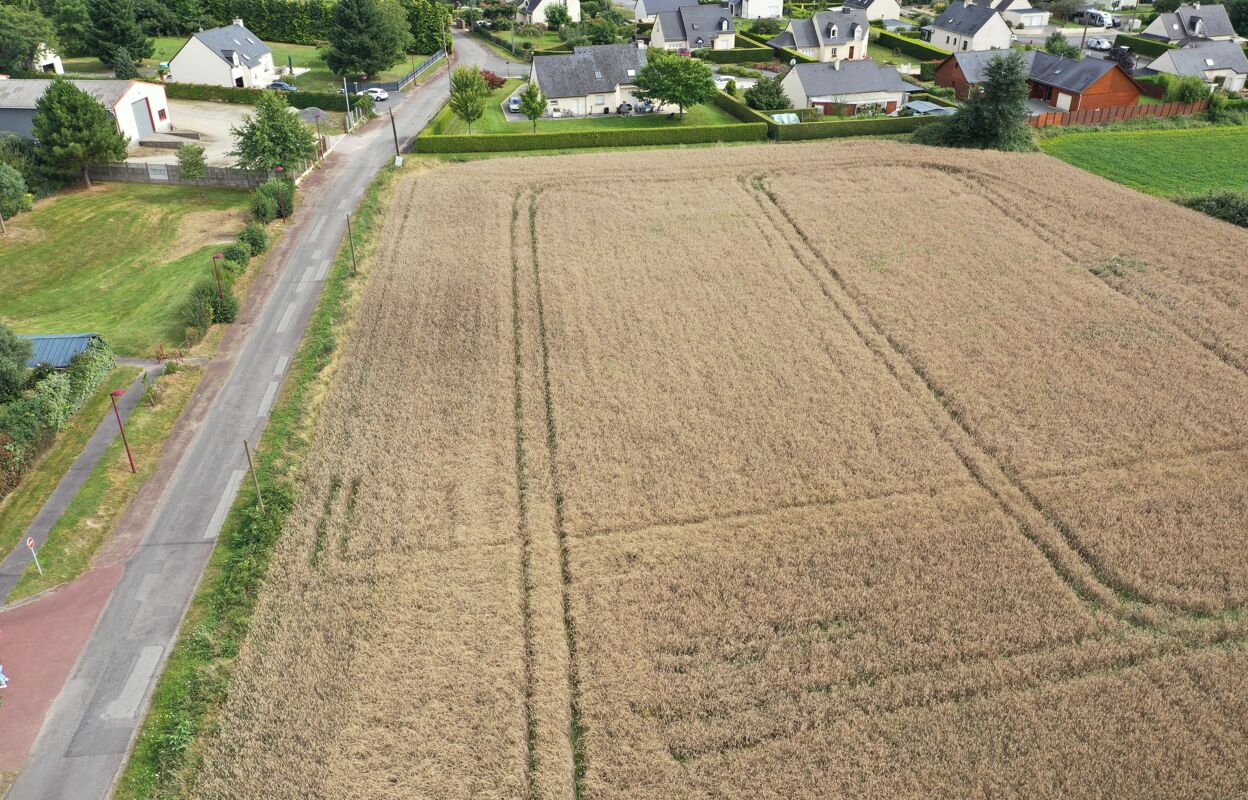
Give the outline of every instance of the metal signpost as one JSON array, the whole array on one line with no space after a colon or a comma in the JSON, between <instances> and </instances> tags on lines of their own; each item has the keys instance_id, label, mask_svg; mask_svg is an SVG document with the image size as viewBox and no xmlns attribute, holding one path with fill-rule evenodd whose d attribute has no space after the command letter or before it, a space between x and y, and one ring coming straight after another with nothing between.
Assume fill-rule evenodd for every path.
<instances>
[{"instance_id":1,"label":"metal signpost","mask_svg":"<svg viewBox=\"0 0 1248 800\"><path fill-rule=\"evenodd\" d=\"M42 576L43 572L37 555L37 551L35 545L35 541L33 537L28 537L26 541L26 545L31 552L39 574Z\"/></svg>"}]
</instances>

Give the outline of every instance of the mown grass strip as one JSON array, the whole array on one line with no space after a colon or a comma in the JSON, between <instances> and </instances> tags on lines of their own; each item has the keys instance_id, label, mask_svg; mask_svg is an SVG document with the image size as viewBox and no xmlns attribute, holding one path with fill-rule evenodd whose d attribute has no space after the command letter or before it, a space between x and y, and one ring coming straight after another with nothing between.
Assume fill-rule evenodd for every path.
<instances>
[{"instance_id":1,"label":"mown grass strip","mask_svg":"<svg viewBox=\"0 0 1248 800\"><path fill-rule=\"evenodd\" d=\"M315 420L315 397L329 377L325 372L334 359L340 335L349 318L349 301L359 278L352 275L350 255L341 247L257 450L257 474L268 514L259 514L253 484L245 482L231 511L153 697L152 704L113 797L119 800L185 796L196 782L204 734L214 728L216 716L228 695L233 662L246 635L272 552L298 494L297 477L309 445L308 433ZM385 169L374 179L353 219L357 248L371 240L381 220L384 194L397 170Z\"/></svg>"}]
</instances>

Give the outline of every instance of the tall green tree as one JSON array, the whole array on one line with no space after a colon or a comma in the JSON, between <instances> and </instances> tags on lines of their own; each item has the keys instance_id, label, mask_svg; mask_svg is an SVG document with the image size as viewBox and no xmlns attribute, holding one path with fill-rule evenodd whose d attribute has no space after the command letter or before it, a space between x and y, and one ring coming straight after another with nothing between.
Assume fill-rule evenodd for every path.
<instances>
[{"instance_id":1,"label":"tall green tree","mask_svg":"<svg viewBox=\"0 0 1248 800\"><path fill-rule=\"evenodd\" d=\"M29 376L29 369L26 362L33 357L33 348L30 341L18 338L6 325L0 322L0 403L4 403L22 391Z\"/></svg>"},{"instance_id":2,"label":"tall green tree","mask_svg":"<svg viewBox=\"0 0 1248 800\"><path fill-rule=\"evenodd\" d=\"M1059 31L1055 31L1047 37L1044 43L1044 50L1050 54L1079 61L1082 57L1082 52L1078 45L1072 43Z\"/></svg>"},{"instance_id":3,"label":"tall green tree","mask_svg":"<svg viewBox=\"0 0 1248 800\"><path fill-rule=\"evenodd\" d=\"M483 114L489 95L488 85L478 66L462 66L456 68L452 73L450 81L450 98L448 104L453 114L466 123L470 134L473 122L477 121Z\"/></svg>"},{"instance_id":4,"label":"tall green tree","mask_svg":"<svg viewBox=\"0 0 1248 800\"><path fill-rule=\"evenodd\" d=\"M682 120L686 108L706 102L715 97L717 91L710 68L699 60L681 56L673 51L650 49L647 53L647 64L636 76L637 89L634 93L637 97L663 105L674 104L678 106Z\"/></svg>"},{"instance_id":5,"label":"tall green tree","mask_svg":"<svg viewBox=\"0 0 1248 800\"><path fill-rule=\"evenodd\" d=\"M38 158L44 163L64 171L79 171L87 187L91 186L88 170L91 165L125 160L128 142L117 130L115 121L100 102L68 81L58 78L44 93L37 103L32 125Z\"/></svg>"},{"instance_id":6,"label":"tall green tree","mask_svg":"<svg viewBox=\"0 0 1248 800\"><path fill-rule=\"evenodd\" d=\"M571 22L571 15L567 8L566 4L557 3L549 6L546 11L546 24L550 30L557 31L564 25Z\"/></svg>"},{"instance_id":7,"label":"tall green tree","mask_svg":"<svg viewBox=\"0 0 1248 800\"><path fill-rule=\"evenodd\" d=\"M1035 149L1033 137L1027 123L1028 69L1020 51L1011 51L1007 54L994 57L984 69L985 78L978 93L974 94L955 115L939 122L928 124L916 131L913 137L916 142L952 147L1022 151Z\"/></svg>"},{"instance_id":8,"label":"tall green tree","mask_svg":"<svg viewBox=\"0 0 1248 800\"><path fill-rule=\"evenodd\" d=\"M793 108L793 103L784 91L781 77L758 79L755 85L745 90L744 95L745 102L752 108L759 110L768 111L784 110Z\"/></svg>"},{"instance_id":9,"label":"tall green tree","mask_svg":"<svg viewBox=\"0 0 1248 800\"><path fill-rule=\"evenodd\" d=\"M137 21L133 0L91 0L90 9L92 24L88 43L91 53L104 63L113 66L118 50L124 50L133 60L140 61L150 57L154 51L154 43L144 33Z\"/></svg>"},{"instance_id":10,"label":"tall green tree","mask_svg":"<svg viewBox=\"0 0 1248 800\"><path fill-rule=\"evenodd\" d=\"M46 12L54 25L60 46L60 53L65 56L82 56L90 54L90 42L92 23L86 0L50 0Z\"/></svg>"},{"instance_id":11,"label":"tall green tree","mask_svg":"<svg viewBox=\"0 0 1248 800\"><path fill-rule=\"evenodd\" d=\"M256 101L256 114L244 116L242 125L230 128L235 141L235 149L229 152L242 168L268 172L279 166L289 170L315 157L317 149L316 134L291 110L285 97L279 92L263 92Z\"/></svg>"},{"instance_id":12,"label":"tall green tree","mask_svg":"<svg viewBox=\"0 0 1248 800\"><path fill-rule=\"evenodd\" d=\"M411 39L406 16L394 0L340 0L334 8L334 21L329 38L329 45L324 51L324 59L332 71L339 75L352 74L375 76L404 60Z\"/></svg>"},{"instance_id":13,"label":"tall green tree","mask_svg":"<svg viewBox=\"0 0 1248 800\"><path fill-rule=\"evenodd\" d=\"M14 6L0 5L0 72L18 72L32 69L34 59L44 43L53 48L58 44L53 24L42 14L37 11L22 10Z\"/></svg>"},{"instance_id":14,"label":"tall green tree","mask_svg":"<svg viewBox=\"0 0 1248 800\"><path fill-rule=\"evenodd\" d=\"M177 160L180 173L182 178L194 181L201 200L203 195L201 182L207 178L207 171L206 152L203 146L193 144L188 142L180 146L177 151Z\"/></svg>"},{"instance_id":15,"label":"tall green tree","mask_svg":"<svg viewBox=\"0 0 1248 800\"><path fill-rule=\"evenodd\" d=\"M409 31L412 37L411 50L416 53L431 54L444 47L449 37L450 14L446 6L434 0L402 0Z\"/></svg>"},{"instance_id":16,"label":"tall green tree","mask_svg":"<svg viewBox=\"0 0 1248 800\"><path fill-rule=\"evenodd\" d=\"M33 206L33 196L29 192L25 179L17 169L6 163L0 162L0 215L8 220L20 212L30 211Z\"/></svg>"},{"instance_id":17,"label":"tall green tree","mask_svg":"<svg viewBox=\"0 0 1248 800\"><path fill-rule=\"evenodd\" d=\"M534 134L536 132L536 122L545 112L547 104L547 99L536 83L530 81L522 91L520 95L520 112L532 122Z\"/></svg>"}]
</instances>

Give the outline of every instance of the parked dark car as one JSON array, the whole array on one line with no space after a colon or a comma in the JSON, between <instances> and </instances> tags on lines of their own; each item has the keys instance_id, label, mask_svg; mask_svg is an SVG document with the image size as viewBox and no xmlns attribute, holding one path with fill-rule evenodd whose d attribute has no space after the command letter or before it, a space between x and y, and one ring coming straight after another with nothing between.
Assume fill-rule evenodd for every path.
<instances>
[{"instance_id":1,"label":"parked dark car","mask_svg":"<svg viewBox=\"0 0 1248 800\"><path fill-rule=\"evenodd\" d=\"M298 91L297 87L284 81L274 81L268 85L268 89L280 91L291 92Z\"/></svg>"},{"instance_id":2,"label":"parked dark car","mask_svg":"<svg viewBox=\"0 0 1248 800\"><path fill-rule=\"evenodd\" d=\"M654 102L646 101L637 106L637 113L653 113L657 110Z\"/></svg>"},{"instance_id":3,"label":"parked dark car","mask_svg":"<svg viewBox=\"0 0 1248 800\"><path fill-rule=\"evenodd\" d=\"M629 115L633 113L634 107L630 102L622 102L616 109L617 113L623 115Z\"/></svg>"}]
</instances>

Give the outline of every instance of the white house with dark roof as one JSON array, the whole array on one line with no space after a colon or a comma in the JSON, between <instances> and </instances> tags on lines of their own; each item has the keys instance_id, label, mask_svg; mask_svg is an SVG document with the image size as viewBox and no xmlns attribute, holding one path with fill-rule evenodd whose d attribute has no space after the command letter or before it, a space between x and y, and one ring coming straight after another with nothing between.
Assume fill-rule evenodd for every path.
<instances>
[{"instance_id":1,"label":"white house with dark roof","mask_svg":"<svg viewBox=\"0 0 1248 800\"><path fill-rule=\"evenodd\" d=\"M1231 92L1243 91L1248 83L1248 56L1237 42L1221 41L1189 46L1184 48L1167 50L1150 63L1149 68L1158 72L1182 76L1197 76L1213 85Z\"/></svg>"},{"instance_id":2,"label":"white house with dark roof","mask_svg":"<svg viewBox=\"0 0 1248 800\"><path fill-rule=\"evenodd\" d=\"M780 82L786 94L797 108L820 107L825 114L851 116L866 114L891 114L908 102L910 93L921 91L921 87L906 82L895 68L867 60L796 64Z\"/></svg>"},{"instance_id":3,"label":"white house with dark roof","mask_svg":"<svg viewBox=\"0 0 1248 800\"><path fill-rule=\"evenodd\" d=\"M278 77L273 60L271 48L245 27L241 19L234 19L232 25L194 33L170 61L171 80L175 82L204 84L234 87L265 88Z\"/></svg>"},{"instance_id":4,"label":"white house with dark roof","mask_svg":"<svg viewBox=\"0 0 1248 800\"><path fill-rule=\"evenodd\" d=\"M72 80L73 84L100 102L115 120L119 132L134 146L151 133L169 131L172 126L164 87L160 84L125 80ZM38 101L53 83L53 79L0 79L0 132L12 132L24 138L33 138L33 121Z\"/></svg>"},{"instance_id":5,"label":"white house with dark roof","mask_svg":"<svg viewBox=\"0 0 1248 800\"><path fill-rule=\"evenodd\" d=\"M1011 46L1011 32L1009 24L994 8L970 3L954 2L931 25L930 44L951 51L968 51L1006 49Z\"/></svg>"},{"instance_id":6,"label":"white house with dark roof","mask_svg":"<svg viewBox=\"0 0 1248 800\"><path fill-rule=\"evenodd\" d=\"M869 30L869 23L866 11L847 4L836 10L820 12L808 19L792 19L783 33L768 41L769 46L789 49L822 62L866 58Z\"/></svg>"},{"instance_id":7,"label":"white house with dark roof","mask_svg":"<svg viewBox=\"0 0 1248 800\"><path fill-rule=\"evenodd\" d=\"M1048 25L1051 16L1050 12L1033 7L1028 0L975 0L976 4L991 8L1001 15L1012 28L1024 28L1028 29L1041 28Z\"/></svg>"},{"instance_id":8,"label":"white house with dark roof","mask_svg":"<svg viewBox=\"0 0 1248 800\"><path fill-rule=\"evenodd\" d=\"M637 0L634 10L634 21L640 23L653 23L659 13L672 12L683 6L699 5L698 0Z\"/></svg>"},{"instance_id":9,"label":"white house with dark roof","mask_svg":"<svg viewBox=\"0 0 1248 800\"><path fill-rule=\"evenodd\" d=\"M1201 5L1193 3L1182 5L1172 13L1161 13L1141 32L1141 36L1174 45L1218 41L1237 41L1237 36L1224 5L1218 4Z\"/></svg>"},{"instance_id":10,"label":"white house with dark roof","mask_svg":"<svg viewBox=\"0 0 1248 800\"><path fill-rule=\"evenodd\" d=\"M625 102L635 103L635 78L647 63L646 50L633 44L578 46L568 55L537 56L533 58L530 81L538 86L547 98L548 110L574 114L578 116L613 113L619 105Z\"/></svg>"},{"instance_id":11,"label":"white house with dark roof","mask_svg":"<svg viewBox=\"0 0 1248 800\"><path fill-rule=\"evenodd\" d=\"M731 0L729 5L735 17L750 19L771 18L783 17L783 0Z\"/></svg>"},{"instance_id":12,"label":"white house with dark roof","mask_svg":"<svg viewBox=\"0 0 1248 800\"><path fill-rule=\"evenodd\" d=\"M884 20L899 20L901 16L901 6L898 0L845 0L844 6L861 10L865 12L869 21Z\"/></svg>"},{"instance_id":13,"label":"white house with dark roof","mask_svg":"<svg viewBox=\"0 0 1248 800\"><path fill-rule=\"evenodd\" d=\"M563 5L567 8L571 22L581 22L580 0L521 0L517 10L516 20L524 24L545 24L547 20L546 15L547 9L554 5Z\"/></svg>"},{"instance_id":14,"label":"white house with dark roof","mask_svg":"<svg viewBox=\"0 0 1248 800\"><path fill-rule=\"evenodd\" d=\"M671 12L658 13L651 35L650 46L668 50L731 49L735 47L735 28L732 7L725 5L682 6Z\"/></svg>"}]
</instances>

